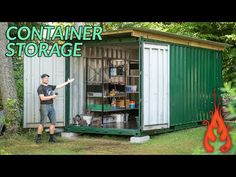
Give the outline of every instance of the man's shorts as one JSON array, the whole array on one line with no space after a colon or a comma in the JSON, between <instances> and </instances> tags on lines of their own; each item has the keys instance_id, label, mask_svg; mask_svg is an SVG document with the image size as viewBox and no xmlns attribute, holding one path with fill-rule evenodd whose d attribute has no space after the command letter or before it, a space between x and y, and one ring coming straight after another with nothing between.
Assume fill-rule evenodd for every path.
<instances>
[{"instance_id":1,"label":"man's shorts","mask_svg":"<svg viewBox=\"0 0 236 177\"><path fill-rule=\"evenodd\" d=\"M56 125L56 114L53 104L41 104L40 107L40 124L44 126L46 121L46 117L48 117L50 121L50 122L52 125Z\"/></svg>"}]
</instances>

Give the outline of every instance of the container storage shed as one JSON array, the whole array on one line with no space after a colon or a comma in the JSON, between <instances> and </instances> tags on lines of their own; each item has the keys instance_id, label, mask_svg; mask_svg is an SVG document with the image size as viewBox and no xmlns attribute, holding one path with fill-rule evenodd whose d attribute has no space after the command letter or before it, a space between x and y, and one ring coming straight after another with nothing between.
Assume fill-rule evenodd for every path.
<instances>
[{"instance_id":1,"label":"container storage shed","mask_svg":"<svg viewBox=\"0 0 236 177\"><path fill-rule=\"evenodd\" d=\"M65 74L59 75L66 78L71 77L75 78L74 84L65 88L64 102L63 106L60 110L64 115L65 119L63 125L66 131L85 133L110 134L139 136L145 134L153 134L158 132L169 131L189 127L197 126L204 120L210 119L209 111L213 109L213 91L216 87L218 95L220 92L219 88L222 86L222 52L226 44L204 40L152 30L134 28L109 32L103 32L103 41L88 42L84 45L83 56L79 58L65 58L64 66ZM101 120L101 124L96 124L88 126L79 126L73 123L72 118L77 114L84 114L88 109L91 113L94 119ZM123 115L123 119L116 121L110 120L113 115L118 116ZM116 98L116 102L120 106L111 107L114 98ZM131 108L127 100L135 102L135 106ZM138 87L131 91L126 89L134 86ZM110 94L112 90L117 91L115 96Z\"/></svg>"}]
</instances>

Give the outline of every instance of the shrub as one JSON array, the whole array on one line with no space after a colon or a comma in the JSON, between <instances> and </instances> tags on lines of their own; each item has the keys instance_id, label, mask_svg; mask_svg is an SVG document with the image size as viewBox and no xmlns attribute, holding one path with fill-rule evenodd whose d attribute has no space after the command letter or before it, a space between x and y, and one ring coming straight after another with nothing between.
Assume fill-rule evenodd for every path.
<instances>
[{"instance_id":1,"label":"shrub","mask_svg":"<svg viewBox=\"0 0 236 177\"><path fill-rule=\"evenodd\" d=\"M19 104L17 100L13 99L8 99L6 104L6 108L4 112L3 123L6 127L6 132L7 134L11 134L18 133L20 130L21 119L20 118L22 114L23 113L19 111Z\"/></svg>"}]
</instances>

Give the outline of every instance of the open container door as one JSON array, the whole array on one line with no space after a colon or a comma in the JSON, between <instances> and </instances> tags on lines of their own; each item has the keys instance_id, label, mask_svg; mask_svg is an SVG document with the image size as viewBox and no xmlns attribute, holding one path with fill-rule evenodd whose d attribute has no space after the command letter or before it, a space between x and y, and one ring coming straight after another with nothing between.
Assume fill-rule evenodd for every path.
<instances>
[{"instance_id":1,"label":"open container door","mask_svg":"<svg viewBox=\"0 0 236 177\"><path fill-rule=\"evenodd\" d=\"M142 97L143 103L143 120L142 125L143 130L151 130L165 128L169 128L170 124L169 111L169 100L170 95L169 88L169 46L164 44L143 43L143 48L143 83L143 93Z\"/></svg>"}]
</instances>

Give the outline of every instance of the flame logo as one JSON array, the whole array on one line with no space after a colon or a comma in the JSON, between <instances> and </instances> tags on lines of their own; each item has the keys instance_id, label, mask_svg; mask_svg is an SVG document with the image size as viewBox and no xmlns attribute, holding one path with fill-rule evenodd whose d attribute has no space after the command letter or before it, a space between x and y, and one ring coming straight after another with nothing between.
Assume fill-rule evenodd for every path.
<instances>
[{"instance_id":1,"label":"flame logo","mask_svg":"<svg viewBox=\"0 0 236 177\"><path fill-rule=\"evenodd\" d=\"M220 147L220 151L223 153L224 153L228 152L231 148L232 144L228 129L226 126L222 117L222 108L220 108L220 98L218 98L218 104L216 107L216 92L214 89L214 95L213 93L214 99L214 112L210 111L211 117L211 122L210 122L207 120L203 121L203 124L208 126L207 127L207 128L204 139L204 147L207 152L211 153L214 151L214 147L209 143L209 141L214 142L216 141L216 136L214 133L214 129L217 129L217 132L220 136L219 140L226 143Z\"/></svg>"}]
</instances>

